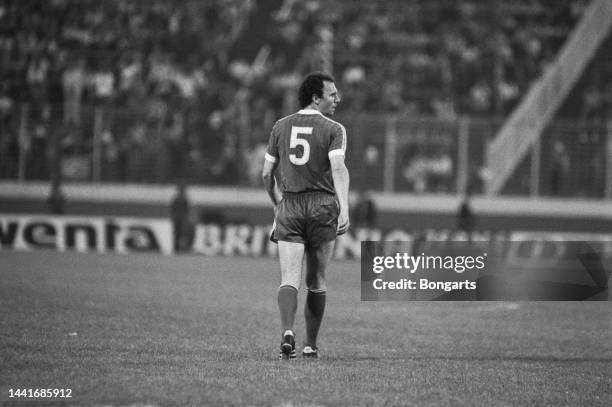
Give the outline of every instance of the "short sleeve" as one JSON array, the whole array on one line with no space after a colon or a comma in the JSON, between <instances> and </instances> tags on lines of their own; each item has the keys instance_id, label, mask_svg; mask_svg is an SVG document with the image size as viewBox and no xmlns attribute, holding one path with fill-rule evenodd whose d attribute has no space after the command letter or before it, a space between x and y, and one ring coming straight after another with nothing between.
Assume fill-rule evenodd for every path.
<instances>
[{"instance_id":1,"label":"short sleeve","mask_svg":"<svg viewBox=\"0 0 612 407\"><path fill-rule=\"evenodd\" d=\"M344 126L339 123L335 123L338 125L333 129L332 137L328 153L328 157L337 156L344 156L346 151L346 130Z\"/></svg>"},{"instance_id":2,"label":"short sleeve","mask_svg":"<svg viewBox=\"0 0 612 407\"><path fill-rule=\"evenodd\" d=\"M277 138L278 138L276 129L277 131L278 121L273 127L270 135L265 155L265 160L273 163L277 163L279 159L278 148Z\"/></svg>"}]
</instances>

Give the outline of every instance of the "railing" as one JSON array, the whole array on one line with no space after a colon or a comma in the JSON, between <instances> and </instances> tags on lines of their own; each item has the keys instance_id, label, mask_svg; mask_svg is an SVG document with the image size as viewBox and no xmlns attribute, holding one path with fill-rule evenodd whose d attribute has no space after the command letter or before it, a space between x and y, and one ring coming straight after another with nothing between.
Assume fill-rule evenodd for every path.
<instances>
[{"instance_id":1,"label":"railing","mask_svg":"<svg viewBox=\"0 0 612 407\"><path fill-rule=\"evenodd\" d=\"M28 107L24 105L0 120L0 179L24 182L32 180L49 180L56 176L66 181L117 182L167 184L183 179L193 184L212 185L259 186L265 140L252 134L240 134L246 129L218 129L213 132L195 115L180 126L171 122L162 122L123 111L114 111L102 106L84 109L81 125L66 125L59 120L34 121ZM347 165L351 173L351 189L393 192L456 194L481 194L490 169L485 168L485 154L489 141L500 127L502 122L465 117L450 121L427 118L412 118L381 114L345 113L334 118L346 125L348 136ZM533 195L532 185L536 182L539 195L550 196L610 199L612 194L612 123L576 122L552 122L536 147L538 152L526 158L512 176L505 193L516 195Z\"/></svg>"},{"instance_id":2,"label":"railing","mask_svg":"<svg viewBox=\"0 0 612 407\"><path fill-rule=\"evenodd\" d=\"M588 64L608 35L612 26L612 3L608 0L594 0L553 63L549 65L542 77L533 83L521 102L504 124L489 147L488 160L495 164L487 188L492 195L500 192L518 164L530 150L538 152L539 138L575 84L580 78ZM532 193L537 194L538 183L533 183ZM531 159L535 163L538 158L537 152Z\"/></svg>"}]
</instances>

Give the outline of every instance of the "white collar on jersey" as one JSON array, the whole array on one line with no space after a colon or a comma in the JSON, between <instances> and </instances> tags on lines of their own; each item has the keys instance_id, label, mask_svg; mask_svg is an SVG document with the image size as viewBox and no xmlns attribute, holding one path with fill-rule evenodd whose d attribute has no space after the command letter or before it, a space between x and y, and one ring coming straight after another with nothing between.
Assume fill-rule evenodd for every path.
<instances>
[{"instance_id":1,"label":"white collar on jersey","mask_svg":"<svg viewBox=\"0 0 612 407\"><path fill-rule=\"evenodd\" d=\"M299 114L309 115L316 114L322 115L323 114L319 111L314 109L301 109L303 110L299 110L298 113Z\"/></svg>"}]
</instances>

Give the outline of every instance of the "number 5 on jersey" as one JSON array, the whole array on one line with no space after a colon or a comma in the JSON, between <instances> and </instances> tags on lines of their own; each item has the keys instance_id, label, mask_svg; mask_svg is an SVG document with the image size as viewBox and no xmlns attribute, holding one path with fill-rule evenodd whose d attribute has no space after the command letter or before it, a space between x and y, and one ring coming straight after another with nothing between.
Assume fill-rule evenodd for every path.
<instances>
[{"instance_id":1,"label":"number 5 on jersey","mask_svg":"<svg viewBox=\"0 0 612 407\"><path fill-rule=\"evenodd\" d=\"M296 165L304 165L308 162L310 155L310 145L307 139L299 137L300 134L308 135L312 134L313 128L311 127L306 127L292 126L291 130L290 143L290 148L293 149L300 145L303 147L303 153L301 157L297 157L296 154L290 153L289 156L290 162Z\"/></svg>"}]
</instances>

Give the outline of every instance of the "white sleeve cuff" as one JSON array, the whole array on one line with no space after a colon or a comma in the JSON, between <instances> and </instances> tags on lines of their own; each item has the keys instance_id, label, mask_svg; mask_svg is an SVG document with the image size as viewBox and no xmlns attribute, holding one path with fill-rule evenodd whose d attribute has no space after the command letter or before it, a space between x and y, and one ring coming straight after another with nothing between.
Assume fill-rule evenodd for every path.
<instances>
[{"instance_id":1,"label":"white sleeve cuff","mask_svg":"<svg viewBox=\"0 0 612 407\"><path fill-rule=\"evenodd\" d=\"M278 160L277 158L273 156L266 152L265 155L265 160L266 160L272 163L276 163Z\"/></svg>"},{"instance_id":2,"label":"white sleeve cuff","mask_svg":"<svg viewBox=\"0 0 612 407\"><path fill-rule=\"evenodd\" d=\"M344 156L345 154L344 150L342 149L336 149L328 152L328 157L330 158L334 156Z\"/></svg>"}]
</instances>

